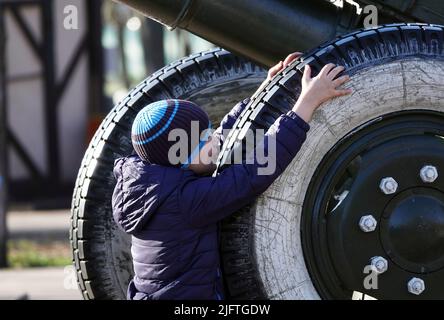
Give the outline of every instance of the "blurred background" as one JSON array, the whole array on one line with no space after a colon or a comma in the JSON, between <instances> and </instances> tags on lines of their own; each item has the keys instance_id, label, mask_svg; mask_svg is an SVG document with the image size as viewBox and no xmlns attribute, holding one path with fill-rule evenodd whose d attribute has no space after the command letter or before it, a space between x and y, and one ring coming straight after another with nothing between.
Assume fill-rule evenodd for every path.
<instances>
[{"instance_id":1,"label":"blurred background","mask_svg":"<svg viewBox=\"0 0 444 320\"><path fill-rule=\"evenodd\" d=\"M179 30L170 31L159 24L144 18L127 7L108 0L0 0L0 299L80 299L80 294L76 288L74 272L71 268L71 254L68 237L71 195L79 166L88 143L101 121L113 106L134 86L161 67L184 56L211 48L212 44L200 38Z\"/></svg>"}]
</instances>

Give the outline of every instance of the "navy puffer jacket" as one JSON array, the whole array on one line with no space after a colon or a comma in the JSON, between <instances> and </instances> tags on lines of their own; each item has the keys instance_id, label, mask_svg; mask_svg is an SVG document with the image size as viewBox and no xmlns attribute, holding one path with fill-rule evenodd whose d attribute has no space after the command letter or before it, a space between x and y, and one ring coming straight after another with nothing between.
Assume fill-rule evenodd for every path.
<instances>
[{"instance_id":1,"label":"navy puffer jacket","mask_svg":"<svg viewBox=\"0 0 444 320\"><path fill-rule=\"evenodd\" d=\"M132 254L135 275L128 288L128 299L223 299L222 279L219 267L218 235L217 222L243 207L268 188L289 164L305 140L309 125L291 111L279 117L266 133L262 146L267 150L270 139L276 139L276 155L277 165L274 173L267 175L258 175L259 161L248 164L236 164L227 168L216 177L201 177L188 170L145 163L137 155L116 159L114 173L117 181L112 200L114 220L126 232L132 235ZM216 132L221 133L221 129L231 128L248 101L244 100L233 108L230 113L226 115ZM219 135L223 142L224 135Z\"/></svg>"}]
</instances>

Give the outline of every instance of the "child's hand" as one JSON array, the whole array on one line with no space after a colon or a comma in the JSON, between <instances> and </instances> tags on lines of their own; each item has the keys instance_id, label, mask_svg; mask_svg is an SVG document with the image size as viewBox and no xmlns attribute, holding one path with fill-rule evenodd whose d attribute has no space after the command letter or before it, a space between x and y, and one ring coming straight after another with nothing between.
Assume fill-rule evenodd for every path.
<instances>
[{"instance_id":1,"label":"child's hand","mask_svg":"<svg viewBox=\"0 0 444 320\"><path fill-rule=\"evenodd\" d=\"M311 79L311 69L309 65L306 65L302 80L302 90L300 96L293 109L299 116L307 122L311 121L314 111L323 103L335 97L347 95L351 93L351 89L337 89L337 88L351 79L348 75L344 75L336 79L334 78L345 69L343 66L336 66L330 63L323 67L319 74L315 77Z\"/></svg>"},{"instance_id":2,"label":"child's hand","mask_svg":"<svg viewBox=\"0 0 444 320\"><path fill-rule=\"evenodd\" d=\"M284 61L281 61L277 64L271 68L269 69L267 79L264 81L266 82L270 80L279 72L283 69L287 67L292 62L300 57L303 54L300 52L295 52L293 53L288 55Z\"/></svg>"},{"instance_id":3,"label":"child's hand","mask_svg":"<svg viewBox=\"0 0 444 320\"><path fill-rule=\"evenodd\" d=\"M264 80L255 93L255 95L262 91L271 79L279 72L283 69L287 67L290 63L299 58L302 54L301 52L295 52L293 53L288 55L284 61L281 61L277 64L269 69L267 76L268 77Z\"/></svg>"}]
</instances>

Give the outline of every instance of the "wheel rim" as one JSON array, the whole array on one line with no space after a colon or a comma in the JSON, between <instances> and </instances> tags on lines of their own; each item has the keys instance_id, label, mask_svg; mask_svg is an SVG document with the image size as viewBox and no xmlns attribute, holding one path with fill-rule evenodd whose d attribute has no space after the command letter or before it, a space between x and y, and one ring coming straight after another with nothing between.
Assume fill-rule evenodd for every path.
<instances>
[{"instance_id":1,"label":"wheel rim","mask_svg":"<svg viewBox=\"0 0 444 320\"><path fill-rule=\"evenodd\" d=\"M326 155L318 167L308 188L302 212L301 230L304 253L308 269L317 290L324 299L351 299L354 290L379 299L444 298L444 292L440 287L444 280L444 180L439 177L432 182L421 180L420 169L427 165L432 165L436 168L444 168L444 113L422 110L413 110L387 114L364 124L340 140ZM365 268L374 257L383 257L378 263L382 266L386 263L388 269L377 275L377 288L365 287ZM408 285L409 281L416 278L423 280L426 288L420 295ZM393 178L398 185L395 191L380 186L382 178Z\"/></svg>"}]
</instances>

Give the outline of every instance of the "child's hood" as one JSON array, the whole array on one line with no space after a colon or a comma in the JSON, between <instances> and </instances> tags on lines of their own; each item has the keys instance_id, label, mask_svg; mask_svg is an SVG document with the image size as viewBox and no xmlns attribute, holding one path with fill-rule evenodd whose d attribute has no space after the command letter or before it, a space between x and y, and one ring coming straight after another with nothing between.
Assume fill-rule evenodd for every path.
<instances>
[{"instance_id":1,"label":"child's hood","mask_svg":"<svg viewBox=\"0 0 444 320\"><path fill-rule=\"evenodd\" d=\"M144 162L136 155L117 159L114 165L114 175L117 181L112 198L113 216L116 223L126 232L132 234L140 230L168 197L177 186L177 182L182 174L182 170L175 168L169 168Z\"/></svg>"}]
</instances>

